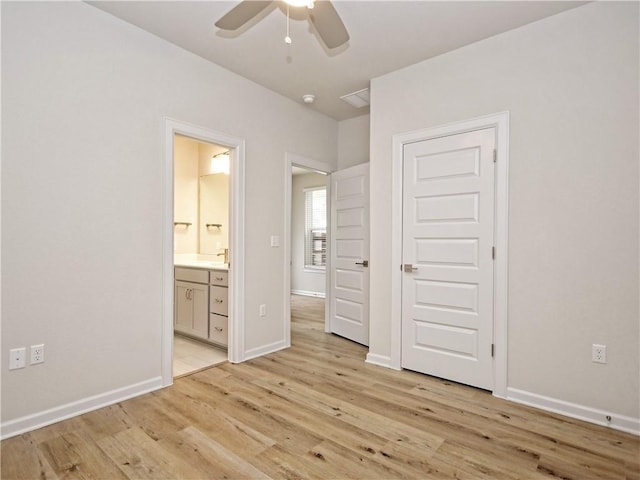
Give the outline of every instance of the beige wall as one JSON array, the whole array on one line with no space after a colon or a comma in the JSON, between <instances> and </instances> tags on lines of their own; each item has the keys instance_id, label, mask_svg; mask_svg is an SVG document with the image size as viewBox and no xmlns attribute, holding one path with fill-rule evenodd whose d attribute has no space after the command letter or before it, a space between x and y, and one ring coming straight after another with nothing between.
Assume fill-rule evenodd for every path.
<instances>
[{"instance_id":1,"label":"beige wall","mask_svg":"<svg viewBox=\"0 0 640 480\"><path fill-rule=\"evenodd\" d=\"M337 122L261 87L82 2L4 2L2 6L2 351L44 342L47 355L43 364L9 372L6 355L2 355L2 422L24 419L27 423L52 408L48 415L72 411L76 402L93 397L115 398L157 383L161 373L162 277L162 145L163 117L168 117L246 140L245 264L244 281L245 349L250 350L284 341L284 249L270 248L270 235L284 235L284 163L287 150L336 165ZM259 304L267 304L267 317L259 317Z\"/></svg>"},{"instance_id":2,"label":"beige wall","mask_svg":"<svg viewBox=\"0 0 640 480\"><path fill-rule=\"evenodd\" d=\"M199 247L198 254L216 255L229 246L230 221L229 216L229 175L221 173L211 174L211 160L214 155L228 151L226 147L204 143L198 143L199 171L200 176L199 181ZM220 228L212 227L206 228L207 223L223 224ZM219 261L224 257L217 257Z\"/></svg>"},{"instance_id":3,"label":"beige wall","mask_svg":"<svg viewBox=\"0 0 640 480\"><path fill-rule=\"evenodd\" d=\"M338 169L343 169L363 163L369 162L370 128L370 114L357 117L338 122Z\"/></svg>"},{"instance_id":4,"label":"beige wall","mask_svg":"<svg viewBox=\"0 0 640 480\"><path fill-rule=\"evenodd\" d=\"M399 316L392 311L388 295L393 265L389 262L391 210L391 143L392 135L510 110L508 369L508 387L637 419L640 397L638 281L639 156L638 85L638 3L597 2L583 6L373 80L371 120L371 220L371 354L390 355L389 332ZM608 364L591 363L591 346L594 342L608 345Z\"/></svg>"},{"instance_id":5,"label":"beige wall","mask_svg":"<svg viewBox=\"0 0 640 480\"><path fill-rule=\"evenodd\" d=\"M182 225L174 226L174 254L198 253L198 152L198 142L182 136L175 136L174 145L174 221L192 223L189 227Z\"/></svg>"}]
</instances>

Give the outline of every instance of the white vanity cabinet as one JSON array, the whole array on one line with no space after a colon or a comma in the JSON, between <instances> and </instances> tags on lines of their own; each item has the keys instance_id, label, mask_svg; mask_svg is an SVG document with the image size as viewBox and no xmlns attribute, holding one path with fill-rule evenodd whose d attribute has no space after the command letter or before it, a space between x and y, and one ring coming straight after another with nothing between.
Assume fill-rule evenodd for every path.
<instances>
[{"instance_id":1,"label":"white vanity cabinet","mask_svg":"<svg viewBox=\"0 0 640 480\"><path fill-rule=\"evenodd\" d=\"M215 270L211 270L210 275L209 298L209 341L222 345L226 347L228 344L228 271Z\"/></svg>"},{"instance_id":2,"label":"white vanity cabinet","mask_svg":"<svg viewBox=\"0 0 640 480\"><path fill-rule=\"evenodd\" d=\"M208 288L209 280L209 271L205 270L175 267L175 304L174 327L176 331L189 335L205 339L209 337L209 292Z\"/></svg>"}]
</instances>

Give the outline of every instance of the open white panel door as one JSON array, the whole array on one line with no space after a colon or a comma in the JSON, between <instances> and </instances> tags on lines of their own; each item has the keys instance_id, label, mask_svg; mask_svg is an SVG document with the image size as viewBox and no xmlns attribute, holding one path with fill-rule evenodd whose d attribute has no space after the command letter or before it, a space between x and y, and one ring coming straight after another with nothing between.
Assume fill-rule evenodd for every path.
<instances>
[{"instance_id":1,"label":"open white panel door","mask_svg":"<svg viewBox=\"0 0 640 480\"><path fill-rule=\"evenodd\" d=\"M369 271L368 267L369 251L369 163L364 163L331 174L331 254L330 331L358 343L369 346Z\"/></svg>"},{"instance_id":2,"label":"open white panel door","mask_svg":"<svg viewBox=\"0 0 640 480\"><path fill-rule=\"evenodd\" d=\"M489 390L493 389L493 361L492 357L494 280L494 188L495 128L490 128L407 144L404 148L403 211L402 367Z\"/></svg>"}]
</instances>

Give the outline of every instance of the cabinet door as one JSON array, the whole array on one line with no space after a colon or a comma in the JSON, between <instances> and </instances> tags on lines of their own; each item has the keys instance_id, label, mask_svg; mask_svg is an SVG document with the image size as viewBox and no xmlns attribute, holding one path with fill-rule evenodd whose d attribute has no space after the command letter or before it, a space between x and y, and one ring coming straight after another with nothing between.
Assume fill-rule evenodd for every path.
<instances>
[{"instance_id":1,"label":"cabinet door","mask_svg":"<svg viewBox=\"0 0 640 480\"><path fill-rule=\"evenodd\" d=\"M204 338L208 337L209 316L208 307L208 285L192 284L193 310L192 334Z\"/></svg>"},{"instance_id":2,"label":"cabinet door","mask_svg":"<svg viewBox=\"0 0 640 480\"><path fill-rule=\"evenodd\" d=\"M175 308L174 325L176 330L185 333L191 333L193 318L193 303L191 299L191 284L186 282L176 281L175 284Z\"/></svg>"}]
</instances>

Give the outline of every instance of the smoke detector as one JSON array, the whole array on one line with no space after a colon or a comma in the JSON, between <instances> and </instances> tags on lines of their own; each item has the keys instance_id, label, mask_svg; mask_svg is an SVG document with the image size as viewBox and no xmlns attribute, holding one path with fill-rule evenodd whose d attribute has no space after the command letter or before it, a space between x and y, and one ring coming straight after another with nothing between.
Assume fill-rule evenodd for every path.
<instances>
[{"instance_id":1,"label":"smoke detector","mask_svg":"<svg viewBox=\"0 0 640 480\"><path fill-rule=\"evenodd\" d=\"M312 104L315 100L315 95L311 94L306 94L302 96L304 103L308 104Z\"/></svg>"}]
</instances>

